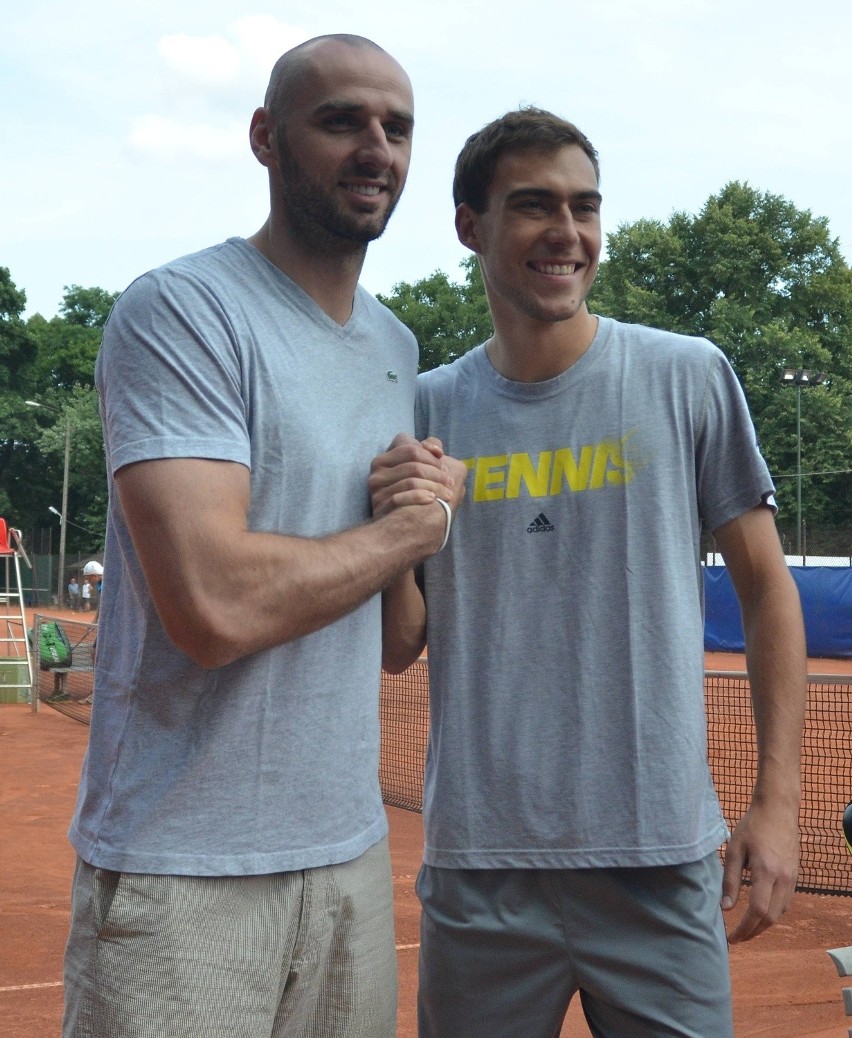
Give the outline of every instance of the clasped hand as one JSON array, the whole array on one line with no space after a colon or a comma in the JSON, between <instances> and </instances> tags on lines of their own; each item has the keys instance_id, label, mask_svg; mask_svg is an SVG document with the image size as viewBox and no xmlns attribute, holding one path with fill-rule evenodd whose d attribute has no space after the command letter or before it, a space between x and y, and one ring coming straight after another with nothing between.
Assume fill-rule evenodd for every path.
<instances>
[{"instance_id":1,"label":"clasped hand","mask_svg":"<svg viewBox=\"0 0 852 1038\"><path fill-rule=\"evenodd\" d=\"M464 496L467 468L464 463L445 454L440 440L433 436L421 441L408 434L401 433L394 438L387 451L373 460L368 481L373 513L375 519L401 507L431 504L438 498L447 502L454 512Z\"/></svg>"}]
</instances>

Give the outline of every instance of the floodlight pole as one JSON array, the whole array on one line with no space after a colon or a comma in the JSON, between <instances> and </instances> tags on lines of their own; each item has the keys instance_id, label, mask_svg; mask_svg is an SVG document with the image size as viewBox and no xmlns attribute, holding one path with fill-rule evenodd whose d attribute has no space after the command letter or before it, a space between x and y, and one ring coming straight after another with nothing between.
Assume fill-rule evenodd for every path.
<instances>
[{"instance_id":1,"label":"floodlight pole","mask_svg":"<svg viewBox=\"0 0 852 1038\"><path fill-rule=\"evenodd\" d=\"M801 391L803 386L812 386L824 383L827 377L824 373L816 372L805 369L785 369L781 377L781 385L795 385L796 393L796 489L797 517L796 528L797 532L796 549L797 556L802 556L802 485L801 444Z\"/></svg>"},{"instance_id":2,"label":"floodlight pole","mask_svg":"<svg viewBox=\"0 0 852 1038\"><path fill-rule=\"evenodd\" d=\"M796 426L797 448L797 518L797 555L801 556L802 552L802 483L801 460L801 381L796 382Z\"/></svg>"}]
</instances>

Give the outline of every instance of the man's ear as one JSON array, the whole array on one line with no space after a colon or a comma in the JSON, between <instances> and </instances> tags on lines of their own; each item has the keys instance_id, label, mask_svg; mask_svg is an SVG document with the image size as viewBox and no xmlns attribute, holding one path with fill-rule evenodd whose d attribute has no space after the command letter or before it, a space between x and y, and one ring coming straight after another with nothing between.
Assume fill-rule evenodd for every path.
<instances>
[{"instance_id":1,"label":"man's ear","mask_svg":"<svg viewBox=\"0 0 852 1038\"><path fill-rule=\"evenodd\" d=\"M264 166L269 167L277 162L277 154L274 144L274 127L268 109L262 107L255 110L250 125L250 144L253 152L258 161Z\"/></svg>"},{"instance_id":2,"label":"man's ear","mask_svg":"<svg viewBox=\"0 0 852 1038\"><path fill-rule=\"evenodd\" d=\"M473 211L468 204L463 202L458 205L455 215L455 225L458 238L460 242L473 252L479 252L478 244L477 227L478 216Z\"/></svg>"}]
</instances>

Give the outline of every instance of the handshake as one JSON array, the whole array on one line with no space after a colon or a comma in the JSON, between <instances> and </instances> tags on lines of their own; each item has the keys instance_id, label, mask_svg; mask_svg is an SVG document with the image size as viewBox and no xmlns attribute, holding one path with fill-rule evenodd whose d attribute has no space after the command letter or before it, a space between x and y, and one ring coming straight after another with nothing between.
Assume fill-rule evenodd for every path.
<instances>
[{"instance_id":1,"label":"handshake","mask_svg":"<svg viewBox=\"0 0 852 1038\"><path fill-rule=\"evenodd\" d=\"M374 518L379 518L399 509L416 507L438 503L446 515L439 552L448 540L453 515L464 497L467 468L465 463L445 454L440 440L432 436L420 442L414 436L402 433L394 438L387 451L373 460L368 481Z\"/></svg>"}]
</instances>

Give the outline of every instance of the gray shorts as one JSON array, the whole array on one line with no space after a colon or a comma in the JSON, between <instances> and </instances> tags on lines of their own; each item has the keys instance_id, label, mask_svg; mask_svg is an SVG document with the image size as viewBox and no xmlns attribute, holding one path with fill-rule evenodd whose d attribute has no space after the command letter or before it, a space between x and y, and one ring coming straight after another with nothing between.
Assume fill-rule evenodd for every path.
<instances>
[{"instance_id":1,"label":"gray shorts","mask_svg":"<svg viewBox=\"0 0 852 1038\"><path fill-rule=\"evenodd\" d=\"M100 870L78 860L73 889L71 930L65 958L65 1013L62 1038L333 1038L394 1038L396 1022L396 962L389 853L386 839L352 862L304 871L245 877L202 877L141 875Z\"/></svg>"},{"instance_id":2,"label":"gray shorts","mask_svg":"<svg viewBox=\"0 0 852 1038\"><path fill-rule=\"evenodd\" d=\"M579 992L588 1025L595 1038L732 1038L733 1030L727 943L720 907L721 865L716 852L701 861L673 867L588 870L454 870L423 866L416 887L422 904L419 1007L419 1038L557 1038L572 995Z\"/></svg>"}]
</instances>

